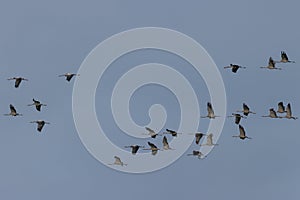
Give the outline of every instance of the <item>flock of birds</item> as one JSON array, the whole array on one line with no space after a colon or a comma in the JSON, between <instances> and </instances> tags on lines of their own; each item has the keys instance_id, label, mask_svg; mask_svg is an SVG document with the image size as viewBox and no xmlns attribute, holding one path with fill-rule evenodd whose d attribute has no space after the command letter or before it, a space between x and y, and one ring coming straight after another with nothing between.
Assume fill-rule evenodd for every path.
<instances>
[{"instance_id":1,"label":"flock of birds","mask_svg":"<svg viewBox=\"0 0 300 200\"><path fill-rule=\"evenodd\" d=\"M158 136L164 135L162 141L162 149L153 143L148 141L149 148L145 148L145 146L139 145L135 145L125 146L125 148L131 148L132 155L136 155L140 149L145 150L151 150L152 155L156 155L160 150L176 150L169 146L168 140L166 134L176 137L181 134L174 130L167 129L161 134L157 133L152 129L148 127L144 127L148 133L143 133L155 139ZM251 114L256 114L256 112L252 111L246 103L242 103L243 110L238 110L230 116L226 116L229 118L234 117L234 123L238 126L239 134L231 136L242 140L249 139L253 139L247 135L244 127L240 124L241 120L247 118ZM287 103L286 107L282 101L277 104L278 108L276 112L274 108L269 108L269 114L261 117L275 118L298 119L298 118L292 115L291 103ZM213 133L206 134L199 132L195 133L187 133L189 134L193 134L195 138L195 144L201 146L210 146L219 145L213 142ZM268 66L260 67L272 70L280 70L283 68L276 67L276 63L295 63L295 61L290 61L285 51L281 51L281 61L274 61L272 57L269 58ZM207 104L207 116L201 116L201 118L205 118L214 119L222 116L215 115L215 113L212 105L209 101ZM224 69L231 69L232 73L237 73L238 69L243 69L247 68L239 65L233 64L228 65L230 66L225 66ZM200 159L205 158L204 154L198 150L194 150L186 156L194 156ZM114 163L110 163L109 165L115 165L124 166L128 165L122 161L120 157L114 155ZM206 137L206 143L200 142L203 137ZM279 114L283 114L280 117Z\"/></svg>"},{"instance_id":2,"label":"flock of birds","mask_svg":"<svg viewBox=\"0 0 300 200\"><path fill-rule=\"evenodd\" d=\"M7 116L11 116L15 117L18 116L22 116L23 114L17 112L17 110L14 105L10 104L9 106L10 112L6 114L3 115ZM41 132L43 128L46 124L50 124L51 123L43 120L36 120L34 121L30 121L30 123L36 123L37 125L37 131L40 132ZM13 77L11 78L6 79L9 80L13 80L14 82L14 87L18 89L22 81L28 81L28 79L21 77ZM33 98L33 103L27 105L30 106L35 106L35 109L39 112L41 112L42 107L47 105ZM79 76L79 74L70 73L66 73L62 75L59 75L59 77L65 77L67 81L69 81L75 76Z\"/></svg>"},{"instance_id":3,"label":"flock of birds","mask_svg":"<svg viewBox=\"0 0 300 200\"><path fill-rule=\"evenodd\" d=\"M148 127L145 127L147 133L142 133L150 136L150 137L154 139L158 136L164 135L162 139L162 149L152 142L148 141L147 143L149 147L145 149L145 146L139 145L131 145L123 147L125 148L130 148L132 155L136 155L140 149L148 151L151 151L152 155L156 155L158 151L169 150L176 150L170 146L168 140L167 135L174 137L184 133L179 133L175 130L167 129L161 134L156 132L152 129ZM243 110L239 110L227 117L235 117L234 123L238 125L239 131L239 135L234 135L231 137L236 137L242 140L247 139L252 139L246 135L245 128L240 124L241 118L247 118L249 114L257 114L251 110L247 104L243 103ZM299 119L292 115L291 103L289 103L285 106L283 102L279 102L277 111L273 108L269 108L269 114L261 117L295 119L293 120ZM199 132L195 133L187 133L194 135L196 145L205 146L210 146L219 145L213 142L213 133L206 134ZM295 61L290 61L286 53L283 50L281 53L281 61L274 61L270 56L268 66L262 67L260 68L266 68L272 70L274 69L281 70L281 68L274 66L278 63L295 63ZM201 116L201 118L205 118L214 119L219 116L215 115L214 110L212 105L209 101L207 104L207 116ZM31 104L28 104L28 106L34 106L37 111L41 112L43 106L48 106L33 98ZM46 124L50 124L51 123L43 120L36 120L34 121L30 121L30 123L37 123L37 132L42 132L43 128ZM13 77L7 79L14 81L14 87L18 89L23 80L24 81L28 81L28 79L21 77ZM22 114L18 113L14 105L10 104L9 106L10 112L3 115L10 116L22 116ZM231 65L223 67L226 69L231 68L233 73L237 73L238 69L242 69L246 68L239 65L233 64L229 64ZM70 82L74 76L79 76L79 74L71 73L66 73L58 76L61 77L65 77L66 81ZM194 156L201 159L206 157L198 150L194 150L187 156ZM115 162L108 165L115 165L126 166L127 164L123 163L120 157L114 156ZM200 142L203 137L206 137L206 143ZM278 114L286 114L280 116Z\"/></svg>"}]
</instances>

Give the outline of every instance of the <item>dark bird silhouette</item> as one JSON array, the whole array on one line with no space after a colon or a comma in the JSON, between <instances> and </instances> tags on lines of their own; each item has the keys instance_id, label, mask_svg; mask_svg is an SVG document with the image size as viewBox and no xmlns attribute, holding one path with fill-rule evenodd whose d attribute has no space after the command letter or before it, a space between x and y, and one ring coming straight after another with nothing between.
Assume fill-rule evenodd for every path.
<instances>
[{"instance_id":1,"label":"dark bird silhouette","mask_svg":"<svg viewBox=\"0 0 300 200\"><path fill-rule=\"evenodd\" d=\"M286 110L284 105L283 102L279 102L278 104L278 108L277 112L280 113L286 113Z\"/></svg>"},{"instance_id":2,"label":"dark bird silhouette","mask_svg":"<svg viewBox=\"0 0 300 200\"><path fill-rule=\"evenodd\" d=\"M165 130L167 131L162 134L169 134L173 136L173 137L177 137L178 134L182 134L180 133L179 133L176 131L168 129Z\"/></svg>"},{"instance_id":3,"label":"dark bird silhouette","mask_svg":"<svg viewBox=\"0 0 300 200\"><path fill-rule=\"evenodd\" d=\"M232 72L235 73L239 70L237 69L241 69L239 68L244 69L247 67L243 67L239 65L233 64L228 65L230 66L225 66L224 69L231 68Z\"/></svg>"},{"instance_id":4,"label":"dark bird silhouette","mask_svg":"<svg viewBox=\"0 0 300 200\"><path fill-rule=\"evenodd\" d=\"M68 73L64 73L66 74L59 75L59 77L66 77L66 80L69 81L75 76L80 76L80 74Z\"/></svg>"},{"instance_id":5,"label":"dark bird silhouette","mask_svg":"<svg viewBox=\"0 0 300 200\"><path fill-rule=\"evenodd\" d=\"M281 60L278 62L283 63L295 63L295 61L290 61L286 53L287 52L281 51Z\"/></svg>"},{"instance_id":6,"label":"dark bird silhouette","mask_svg":"<svg viewBox=\"0 0 300 200\"><path fill-rule=\"evenodd\" d=\"M18 88L21 82L23 81L27 81L29 80L22 77L12 77L14 78L9 78L6 80L15 80L15 88Z\"/></svg>"},{"instance_id":7,"label":"dark bird silhouette","mask_svg":"<svg viewBox=\"0 0 300 200\"><path fill-rule=\"evenodd\" d=\"M6 114L3 115L10 116L22 116L22 114L18 113L15 108L12 104L9 105L10 111L10 113Z\"/></svg>"},{"instance_id":8,"label":"dark bird silhouette","mask_svg":"<svg viewBox=\"0 0 300 200\"><path fill-rule=\"evenodd\" d=\"M207 134L199 133L195 133L195 143L198 145L202 137L206 135Z\"/></svg>"},{"instance_id":9,"label":"dark bird silhouette","mask_svg":"<svg viewBox=\"0 0 300 200\"><path fill-rule=\"evenodd\" d=\"M291 106L289 102L287 105L286 112L287 113L286 116L282 117L285 118L290 119L294 119L295 120L299 118L297 117L292 116Z\"/></svg>"},{"instance_id":10,"label":"dark bird silhouette","mask_svg":"<svg viewBox=\"0 0 300 200\"><path fill-rule=\"evenodd\" d=\"M205 116L201 116L201 118L205 118L216 119L214 118L218 117L220 116L216 116L214 113L214 111L211 103L209 101L207 104L207 110L208 114Z\"/></svg>"},{"instance_id":11,"label":"dark bird silhouette","mask_svg":"<svg viewBox=\"0 0 300 200\"><path fill-rule=\"evenodd\" d=\"M152 155L156 155L158 151L159 150L160 150L156 145L150 142L148 142L148 146L149 144L150 148L145 148L142 150L151 150L152 151Z\"/></svg>"},{"instance_id":12,"label":"dark bird silhouette","mask_svg":"<svg viewBox=\"0 0 300 200\"><path fill-rule=\"evenodd\" d=\"M166 150L174 150L171 148L170 147L166 136L164 136L163 139L162 144L163 142L163 149Z\"/></svg>"},{"instance_id":13,"label":"dark bird silhouette","mask_svg":"<svg viewBox=\"0 0 300 200\"><path fill-rule=\"evenodd\" d=\"M239 125L239 133L240 131L239 135L235 135L231 137L238 137L243 140L247 138L248 139L253 139L247 136L246 137L246 133L245 130L243 126Z\"/></svg>"},{"instance_id":14,"label":"dark bird silhouette","mask_svg":"<svg viewBox=\"0 0 300 200\"><path fill-rule=\"evenodd\" d=\"M152 129L148 127L145 127L145 128L148 132L149 133L143 135L150 135L152 139L153 138L157 138L155 137L160 134L157 133Z\"/></svg>"},{"instance_id":15,"label":"dark bird silhouette","mask_svg":"<svg viewBox=\"0 0 300 200\"><path fill-rule=\"evenodd\" d=\"M137 155L136 154L139 149L140 148L144 148L144 146L136 145L132 145L130 146L125 146L125 148L131 148L131 152L133 155Z\"/></svg>"},{"instance_id":16,"label":"dark bird silhouette","mask_svg":"<svg viewBox=\"0 0 300 200\"><path fill-rule=\"evenodd\" d=\"M37 131L41 132L45 124L50 124L50 123L43 120L35 120L37 121L32 121L29 123L37 123Z\"/></svg>"},{"instance_id":17,"label":"dark bird silhouette","mask_svg":"<svg viewBox=\"0 0 300 200\"><path fill-rule=\"evenodd\" d=\"M232 113L232 116L227 116L230 117L235 117L235 124L239 124L242 118L247 118L241 115L236 113Z\"/></svg>"},{"instance_id":18,"label":"dark bird silhouette","mask_svg":"<svg viewBox=\"0 0 300 200\"><path fill-rule=\"evenodd\" d=\"M34 105L35 106L37 111L41 111L41 107L44 106L48 106L46 104L42 104L40 101L33 99L32 98L33 102L32 104L28 104L28 106L30 106Z\"/></svg>"},{"instance_id":19,"label":"dark bird silhouette","mask_svg":"<svg viewBox=\"0 0 300 200\"><path fill-rule=\"evenodd\" d=\"M243 104L243 110L241 111L235 111L238 112L242 113L246 116L247 116L251 113L252 114L257 114L255 112L251 111L249 107L244 103Z\"/></svg>"}]
</instances>

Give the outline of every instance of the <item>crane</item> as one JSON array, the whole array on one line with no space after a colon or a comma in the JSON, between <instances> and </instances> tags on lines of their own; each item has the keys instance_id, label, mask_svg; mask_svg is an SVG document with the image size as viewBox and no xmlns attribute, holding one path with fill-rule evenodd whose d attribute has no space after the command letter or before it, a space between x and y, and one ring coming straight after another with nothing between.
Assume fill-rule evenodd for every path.
<instances>
[{"instance_id":1,"label":"crane","mask_svg":"<svg viewBox=\"0 0 300 200\"><path fill-rule=\"evenodd\" d=\"M282 69L275 66L275 62L272 58L271 56L269 59L268 66L262 67L259 68L266 68L271 70L275 69L280 70Z\"/></svg>"},{"instance_id":2,"label":"crane","mask_svg":"<svg viewBox=\"0 0 300 200\"><path fill-rule=\"evenodd\" d=\"M253 139L247 136L246 137L246 133L245 130L243 126L239 125L239 133L240 131L239 135L235 135L231 137L237 137L243 140L247 138L248 139Z\"/></svg>"},{"instance_id":3,"label":"crane","mask_svg":"<svg viewBox=\"0 0 300 200\"><path fill-rule=\"evenodd\" d=\"M28 81L28 79L21 77L14 77L6 79L9 80L14 80L15 82L15 88L18 88L21 82L24 81Z\"/></svg>"}]
</instances>

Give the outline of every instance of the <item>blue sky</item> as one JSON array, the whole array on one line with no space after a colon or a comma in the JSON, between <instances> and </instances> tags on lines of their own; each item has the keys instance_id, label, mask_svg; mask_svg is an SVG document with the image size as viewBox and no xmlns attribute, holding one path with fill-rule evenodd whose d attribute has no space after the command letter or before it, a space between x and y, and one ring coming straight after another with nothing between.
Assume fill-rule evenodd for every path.
<instances>
[{"instance_id":1,"label":"blue sky","mask_svg":"<svg viewBox=\"0 0 300 200\"><path fill-rule=\"evenodd\" d=\"M299 3L291 0L285 1L286 7L282 7L282 1L244 1L230 0L225 2L213 1L191 1L187 3L176 1L118 1L87 2L54 1L43 4L38 1L15 2L3 0L0 12L1 35L0 40L1 71L0 76L1 103L0 110L3 114L9 112L9 103L14 104L23 117L14 118L2 116L0 122L2 128L0 144L0 195L2 199L97 199L101 198L118 199L140 198L207 199L297 199L300 195L298 188L300 178L298 152L300 137L296 131L299 127L299 121L263 119L259 116L267 114L270 107L275 107L279 101L290 102L295 116L300 116L299 93L294 92L299 84L299 65L300 59L297 40L300 34L298 23L299 15ZM68 83L57 75L67 72L76 72L86 56L99 43L112 35L128 29L147 26L157 26L177 30L193 38L207 50L220 70L226 87L228 114L241 108L243 102L247 103L257 114L242 122L247 132L253 139L246 142L230 137L239 131L231 120L227 120L219 140L219 144L205 160L199 160L184 156L165 169L151 173L136 175L118 172L103 165L90 155L81 142L76 131L72 116L72 91L73 81ZM128 68L142 63L155 62L167 64L175 68L186 67L183 72L191 81L201 99L199 105L202 113L206 112L206 103L209 99L209 95L202 79L194 75L188 64L177 57L167 53L149 50L128 54L115 62L104 80L108 86L97 88L97 113L107 131L113 131L118 135L110 137L112 141L121 146L126 145L131 140L118 131L107 108L110 89L114 83L108 77L121 74L117 69L118 64ZM169 113L167 126L176 128L179 119L176 98L166 89L156 86L143 88L132 97L132 116L140 125L148 122L147 112L150 104L161 102ZM266 65L270 56L278 60L283 49L296 64L277 64L285 70L277 71L262 70L258 67ZM42 135L37 133L36 126L27 122L37 119L44 119L52 123L44 128ZM6 78L19 75L29 79L16 90ZM37 113L32 107L27 107L34 97L47 104L41 113ZM231 63L239 64L248 68L235 74L222 68ZM199 131L206 131L208 120L201 120ZM159 94L162 98L154 99L146 98L149 93Z\"/></svg>"}]
</instances>

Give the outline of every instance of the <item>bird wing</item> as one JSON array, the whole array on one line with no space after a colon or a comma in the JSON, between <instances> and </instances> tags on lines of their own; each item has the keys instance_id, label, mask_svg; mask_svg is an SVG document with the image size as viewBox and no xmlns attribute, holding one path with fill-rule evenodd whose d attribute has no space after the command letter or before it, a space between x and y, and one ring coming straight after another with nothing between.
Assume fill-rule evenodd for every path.
<instances>
[{"instance_id":1,"label":"bird wing","mask_svg":"<svg viewBox=\"0 0 300 200\"><path fill-rule=\"evenodd\" d=\"M275 62L271 56L269 59L269 66L273 68L275 68Z\"/></svg>"},{"instance_id":2,"label":"bird wing","mask_svg":"<svg viewBox=\"0 0 300 200\"><path fill-rule=\"evenodd\" d=\"M163 144L164 148L168 148L167 149L169 148L168 140L167 142L167 137L165 135L163 138Z\"/></svg>"},{"instance_id":3,"label":"bird wing","mask_svg":"<svg viewBox=\"0 0 300 200\"><path fill-rule=\"evenodd\" d=\"M69 74L71 75L67 75L66 78L67 81L70 81L74 75L75 74Z\"/></svg>"},{"instance_id":4,"label":"bird wing","mask_svg":"<svg viewBox=\"0 0 300 200\"><path fill-rule=\"evenodd\" d=\"M33 98L33 102L36 104L40 104L40 101L36 100Z\"/></svg>"},{"instance_id":5,"label":"bird wing","mask_svg":"<svg viewBox=\"0 0 300 200\"><path fill-rule=\"evenodd\" d=\"M155 131L148 127L145 127L145 128L149 133L150 134L155 134Z\"/></svg>"},{"instance_id":6,"label":"bird wing","mask_svg":"<svg viewBox=\"0 0 300 200\"><path fill-rule=\"evenodd\" d=\"M122 163L121 159L117 156L114 156L115 160L115 164L121 164Z\"/></svg>"},{"instance_id":7,"label":"bird wing","mask_svg":"<svg viewBox=\"0 0 300 200\"><path fill-rule=\"evenodd\" d=\"M140 146L136 145L134 146L132 146L132 154L136 154Z\"/></svg>"},{"instance_id":8,"label":"bird wing","mask_svg":"<svg viewBox=\"0 0 300 200\"><path fill-rule=\"evenodd\" d=\"M15 78L15 88L18 88L22 80L21 78L17 78L16 80Z\"/></svg>"},{"instance_id":9,"label":"bird wing","mask_svg":"<svg viewBox=\"0 0 300 200\"><path fill-rule=\"evenodd\" d=\"M209 101L207 104L207 110L209 115L212 114L210 115L214 115L214 111L212 107L212 105Z\"/></svg>"},{"instance_id":10,"label":"bird wing","mask_svg":"<svg viewBox=\"0 0 300 200\"><path fill-rule=\"evenodd\" d=\"M287 112L287 116L293 117L292 116L291 106L289 102L287 105L286 112Z\"/></svg>"},{"instance_id":11,"label":"bird wing","mask_svg":"<svg viewBox=\"0 0 300 200\"><path fill-rule=\"evenodd\" d=\"M36 110L41 111L41 104L37 104L36 106Z\"/></svg>"},{"instance_id":12,"label":"bird wing","mask_svg":"<svg viewBox=\"0 0 300 200\"><path fill-rule=\"evenodd\" d=\"M176 133L176 131L168 129L166 129L166 131L172 134Z\"/></svg>"},{"instance_id":13,"label":"bird wing","mask_svg":"<svg viewBox=\"0 0 300 200\"><path fill-rule=\"evenodd\" d=\"M270 109L270 117L275 118L277 118L277 115L275 111L273 110L275 109Z\"/></svg>"},{"instance_id":14,"label":"bird wing","mask_svg":"<svg viewBox=\"0 0 300 200\"><path fill-rule=\"evenodd\" d=\"M154 144L150 142L148 142L148 145L152 148L158 149L156 148L158 147Z\"/></svg>"},{"instance_id":15,"label":"bird wing","mask_svg":"<svg viewBox=\"0 0 300 200\"><path fill-rule=\"evenodd\" d=\"M278 112L285 112L285 108L283 102L279 102L278 105Z\"/></svg>"},{"instance_id":16,"label":"bird wing","mask_svg":"<svg viewBox=\"0 0 300 200\"><path fill-rule=\"evenodd\" d=\"M235 115L235 123L238 124L239 124L240 120L241 120L241 116L239 115Z\"/></svg>"},{"instance_id":17,"label":"bird wing","mask_svg":"<svg viewBox=\"0 0 300 200\"><path fill-rule=\"evenodd\" d=\"M203 134L201 133L196 133L195 136L196 140L196 144L199 144L200 141L203 136Z\"/></svg>"},{"instance_id":18,"label":"bird wing","mask_svg":"<svg viewBox=\"0 0 300 200\"><path fill-rule=\"evenodd\" d=\"M283 51L281 51L281 56L282 60L287 60L288 62L288 57L286 53Z\"/></svg>"},{"instance_id":19,"label":"bird wing","mask_svg":"<svg viewBox=\"0 0 300 200\"><path fill-rule=\"evenodd\" d=\"M245 130L243 126L239 125L240 137L245 137L246 135L246 134Z\"/></svg>"},{"instance_id":20,"label":"bird wing","mask_svg":"<svg viewBox=\"0 0 300 200\"><path fill-rule=\"evenodd\" d=\"M41 132L43 127L45 123L41 122L38 122L37 129L40 133Z\"/></svg>"},{"instance_id":21,"label":"bird wing","mask_svg":"<svg viewBox=\"0 0 300 200\"><path fill-rule=\"evenodd\" d=\"M11 113L16 113L16 111L15 107L11 104L10 105L10 109Z\"/></svg>"},{"instance_id":22,"label":"bird wing","mask_svg":"<svg viewBox=\"0 0 300 200\"><path fill-rule=\"evenodd\" d=\"M243 104L243 108L244 112L249 112L250 110L248 106L244 103Z\"/></svg>"},{"instance_id":23,"label":"bird wing","mask_svg":"<svg viewBox=\"0 0 300 200\"><path fill-rule=\"evenodd\" d=\"M237 72L240 67L239 65L232 65L232 72L235 73Z\"/></svg>"}]
</instances>

